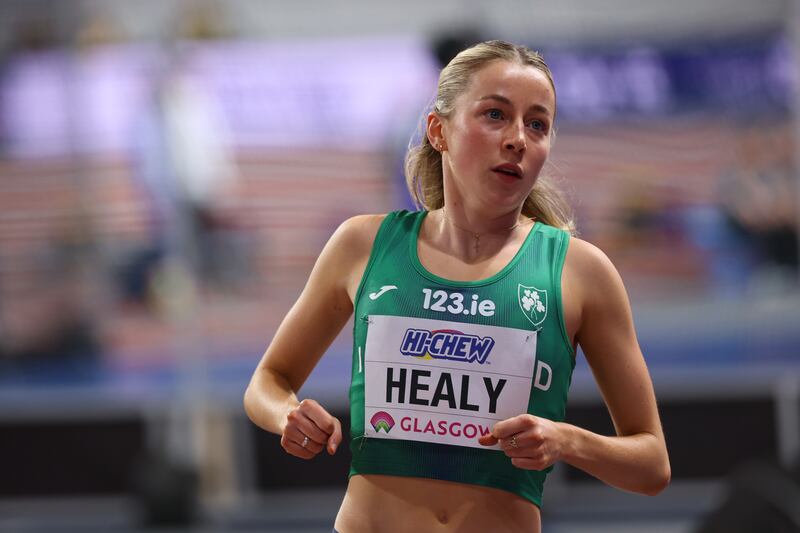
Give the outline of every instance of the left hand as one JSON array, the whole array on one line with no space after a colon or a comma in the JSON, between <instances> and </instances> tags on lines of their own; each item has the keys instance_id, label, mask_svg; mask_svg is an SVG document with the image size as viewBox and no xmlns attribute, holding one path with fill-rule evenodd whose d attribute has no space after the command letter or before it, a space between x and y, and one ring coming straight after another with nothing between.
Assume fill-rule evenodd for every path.
<instances>
[{"instance_id":1,"label":"left hand","mask_svg":"<svg viewBox=\"0 0 800 533\"><path fill-rule=\"evenodd\" d=\"M559 424L550 420L528 414L523 414L498 422L489 434L484 435L479 438L479 443L486 446L490 446L499 443L502 450L510 458L513 465L519 468L534 470L543 470L553 464L561 458L564 447L564 437Z\"/></svg>"}]
</instances>

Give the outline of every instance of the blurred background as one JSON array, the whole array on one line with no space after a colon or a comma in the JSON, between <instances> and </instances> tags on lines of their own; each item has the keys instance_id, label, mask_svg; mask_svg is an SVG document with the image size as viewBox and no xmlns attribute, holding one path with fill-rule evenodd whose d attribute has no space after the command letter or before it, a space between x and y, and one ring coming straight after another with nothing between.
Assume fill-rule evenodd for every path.
<instances>
[{"instance_id":1,"label":"blurred background","mask_svg":"<svg viewBox=\"0 0 800 533\"><path fill-rule=\"evenodd\" d=\"M401 173L402 157L434 93L438 69L465 45L493 37L512 40L542 51L555 75L559 105L556 143L545 171L556 177L576 208L580 236L602 247L617 265L629 290L640 340L657 390L673 468L673 484L656 498L624 494L566 466L558 466L548 481L542 516L545 532L673 532L800 531L800 274L798 270L800 107L800 2L789 0L562 1L557 3L459 0L390 2L147 1L5 0L0 3L0 532L167 530L329 532L343 494L350 451L304 463L281 452L278 438L253 427L242 410L242 396L250 375L332 231L349 215L410 207ZM348 326L323 358L300 394L317 399L346 424L351 348ZM579 358L568 408L569 421L608 435L614 431L585 362Z\"/></svg>"}]
</instances>

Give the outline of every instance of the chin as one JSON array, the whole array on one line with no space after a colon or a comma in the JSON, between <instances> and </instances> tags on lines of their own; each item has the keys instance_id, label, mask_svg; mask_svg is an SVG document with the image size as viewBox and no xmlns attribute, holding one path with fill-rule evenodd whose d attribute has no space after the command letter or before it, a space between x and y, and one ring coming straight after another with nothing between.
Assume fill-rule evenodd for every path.
<instances>
[{"instance_id":1,"label":"chin","mask_svg":"<svg viewBox=\"0 0 800 533\"><path fill-rule=\"evenodd\" d=\"M521 207L525 200L526 196L519 198L498 197L487 195L484 200L485 207L490 211L497 211L504 214L515 210Z\"/></svg>"}]
</instances>

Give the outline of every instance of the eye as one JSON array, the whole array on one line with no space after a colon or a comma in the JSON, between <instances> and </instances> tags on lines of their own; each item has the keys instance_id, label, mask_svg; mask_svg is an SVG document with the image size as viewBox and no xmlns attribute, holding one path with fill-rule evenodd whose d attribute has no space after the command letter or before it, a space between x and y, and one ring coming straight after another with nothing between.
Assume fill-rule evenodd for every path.
<instances>
[{"instance_id":1,"label":"eye","mask_svg":"<svg viewBox=\"0 0 800 533\"><path fill-rule=\"evenodd\" d=\"M499 120L503 118L503 114L500 110L496 109L490 109L485 113L487 117L488 117L493 120Z\"/></svg>"},{"instance_id":2,"label":"eye","mask_svg":"<svg viewBox=\"0 0 800 533\"><path fill-rule=\"evenodd\" d=\"M542 131L542 132L546 131L547 127L545 122L541 120L537 119L536 119L529 121L529 127L537 131Z\"/></svg>"}]
</instances>

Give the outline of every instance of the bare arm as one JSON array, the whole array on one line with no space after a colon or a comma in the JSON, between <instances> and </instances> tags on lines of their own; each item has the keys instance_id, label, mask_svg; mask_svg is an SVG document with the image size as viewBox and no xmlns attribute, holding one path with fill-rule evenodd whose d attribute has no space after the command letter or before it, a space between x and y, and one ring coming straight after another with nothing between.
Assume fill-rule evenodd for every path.
<instances>
[{"instance_id":1,"label":"bare arm","mask_svg":"<svg viewBox=\"0 0 800 533\"><path fill-rule=\"evenodd\" d=\"M618 488L646 494L656 494L665 488L670 478L670 466L651 379L636 337L630 305L622 280L612 263L600 250L576 238L573 243L576 274L581 276L580 289L582 296L581 319L577 337L597 382L614 424L617 436L611 437L598 435L582 429L567 425L563 428L567 434L563 460Z\"/></svg>"},{"instance_id":2,"label":"bare arm","mask_svg":"<svg viewBox=\"0 0 800 533\"><path fill-rule=\"evenodd\" d=\"M265 430L282 435L282 445L288 452L303 458L313 457L326 446L331 454L341 441L340 423L313 400L299 401L296 394L320 359L352 314L353 306L352 299L363 272L381 216L362 216L349 219L340 226L323 249L302 293L281 324L252 377L244 397L245 410L252 421ZM300 446L306 435L310 440L307 446Z\"/></svg>"},{"instance_id":3,"label":"bare arm","mask_svg":"<svg viewBox=\"0 0 800 533\"><path fill-rule=\"evenodd\" d=\"M577 239L572 239L564 273L564 285L577 300L574 319L577 324L576 339L583 349L612 418L617 436L602 436L566 423L559 423L525 414L498 423L483 443L490 444L498 441L515 466L530 469L543 469L560 460L587 472L608 484L625 490L652 495L656 494L665 488L670 478L670 466L651 380L636 338L630 306L621 278L607 257L595 247Z\"/></svg>"}]
</instances>

